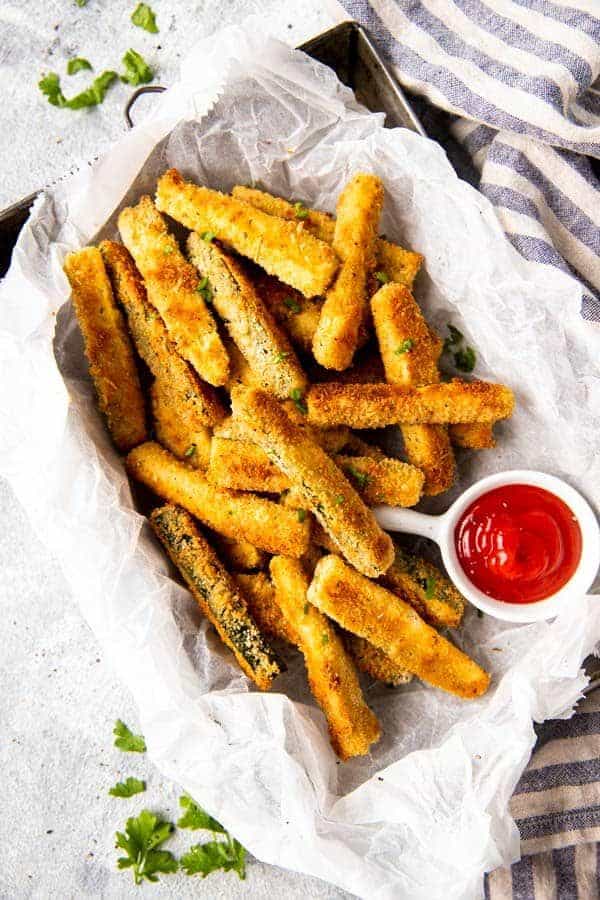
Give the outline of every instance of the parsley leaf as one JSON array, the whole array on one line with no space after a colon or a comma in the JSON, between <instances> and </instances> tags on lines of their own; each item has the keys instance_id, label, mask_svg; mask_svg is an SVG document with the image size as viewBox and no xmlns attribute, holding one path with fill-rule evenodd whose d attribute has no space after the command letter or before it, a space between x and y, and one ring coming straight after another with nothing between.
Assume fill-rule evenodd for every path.
<instances>
[{"instance_id":1,"label":"parsley leaf","mask_svg":"<svg viewBox=\"0 0 600 900\"><path fill-rule=\"evenodd\" d=\"M394 352L397 355L402 355L406 353L411 351L414 345L414 341L411 339L405 339L396 349Z\"/></svg>"},{"instance_id":2,"label":"parsley leaf","mask_svg":"<svg viewBox=\"0 0 600 900\"><path fill-rule=\"evenodd\" d=\"M161 820L148 810L143 810L137 818L129 818L126 823L125 833L116 832L116 847L125 851L127 855L118 859L117 864L119 869L132 868L136 885L142 884L144 878L152 882L158 881L156 873L171 873L178 870L178 862L170 852L157 849L170 837L173 827L171 823Z\"/></svg>"},{"instance_id":3,"label":"parsley leaf","mask_svg":"<svg viewBox=\"0 0 600 900\"><path fill-rule=\"evenodd\" d=\"M77 6L81 8L87 5L87 0L75 0Z\"/></svg>"},{"instance_id":4,"label":"parsley leaf","mask_svg":"<svg viewBox=\"0 0 600 900\"><path fill-rule=\"evenodd\" d=\"M125 782L119 782L112 787L108 792L111 796L123 798L127 798L141 792L145 791L146 787L145 781L129 776Z\"/></svg>"},{"instance_id":5,"label":"parsley leaf","mask_svg":"<svg viewBox=\"0 0 600 900\"><path fill-rule=\"evenodd\" d=\"M123 55L122 63L125 68L125 74L120 76L121 81L136 86L151 82L154 76L153 71L140 54L131 48Z\"/></svg>"},{"instance_id":6,"label":"parsley leaf","mask_svg":"<svg viewBox=\"0 0 600 900\"><path fill-rule=\"evenodd\" d=\"M185 811L182 817L178 820L177 825L180 828L187 828L193 830L204 829L212 831L216 833L226 833L225 829L221 826L219 822L212 817L196 804L194 800L188 795L182 795L179 799L180 805Z\"/></svg>"},{"instance_id":7,"label":"parsley leaf","mask_svg":"<svg viewBox=\"0 0 600 900\"><path fill-rule=\"evenodd\" d=\"M382 271L375 271L375 277L381 284L385 284L390 281L389 277L386 272Z\"/></svg>"},{"instance_id":8,"label":"parsley leaf","mask_svg":"<svg viewBox=\"0 0 600 900\"><path fill-rule=\"evenodd\" d=\"M287 297L283 300L284 304L292 313L297 314L301 312L301 307L299 303L295 299L291 297Z\"/></svg>"},{"instance_id":9,"label":"parsley leaf","mask_svg":"<svg viewBox=\"0 0 600 900\"><path fill-rule=\"evenodd\" d=\"M472 372L475 366L476 360L476 355L473 348L469 346L457 350L454 354L454 362L457 369L466 373Z\"/></svg>"},{"instance_id":10,"label":"parsley leaf","mask_svg":"<svg viewBox=\"0 0 600 900\"><path fill-rule=\"evenodd\" d=\"M152 9L146 3L139 3L131 15L131 22L135 25L153 34L160 32L156 24L155 15Z\"/></svg>"},{"instance_id":11,"label":"parsley leaf","mask_svg":"<svg viewBox=\"0 0 600 900\"><path fill-rule=\"evenodd\" d=\"M208 277L206 276L199 281L196 290L203 298L209 304L212 300L212 291L208 283Z\"/></svg>"},{"instance_id":12,"label":"parsley leaf","mask_svg":"<svg viewBox=\"0 0 600 900\"><path fill-rule=\"evenodd\" d=\"M38 85L43 94L47 97L49 103L57 107L75 110L98 105L103 102L108 89L118 76L116 72L107 70L97 77L87 89L67 100L62 91L57 73L50 73L42 78Z\"/></svg>"},{"instance_id":13,"label":"parsley leaf","mask_svg":"<svg viewBox=\"0 0 600 900\"><path fill-rule=\"evenodd\" d=\"M290 354L290 351L278 351L275 355L275 361L276 363L280 363L286 359Z\"/></svg>"},{"instance_id":14,"label":"parsley leaf","mask_svg":"<svg viewBox=\"0 0 600 900\"><path fill-rule=\"evenodd\" d=\"M196 451L196 445L197 444L193 443L185 450L184 455L184 457L188 458L192 456Z\"/></svg>"},{"instance_id":15,"label":"parsley leaf","mask_svg":"<svg viewBox=\"0 0 600 900\"><path fill-rule=\"evenodd\" d=\"M321 638L321 645L323 646L329 643L329 635L326 633L322 633Z\"/></svg>"},{"instance_id":16,"label":"parsley leaf","mask_svg":"<svg viewBox=\"0 0 600 900\"><path fill-rule=\"evenodd\" d=\"M425 583L425 597L432 600L435 594L436 582L436 578L432 576L426 578Z\"/></svg>"},{"instance_id":17,"label":"parsley leaf","mask_svg":"<svg viewBox=\"0 0 600 900\"><path fill-rule=\"evenodd\" d=\"M301 201L299 201L294 204L294 212L297 219L306 219L309 213L309 211Z\"/></svg>"},{"instance_id":18,"label":"parsley leaf","mask_svg":"<svg viewBox=\"0 0 600 900\"><path fill-rule=\"evenodd\" d=\"M343 495L337 495L334 501L335 505L341 505L344 503L344 499Z\"/></svg>"},{"instance_id":19,"label":"parsley leaf","mask_svg":"<svg viewBox=\"0 0 600 900\"><path fill-rule=\"evenodd\" d=\"M290 398L294 403L299 412L305 415L309 412L306 404L304 401L302 392L300 388L294 388L290 394Z\"/></svg>"},{"instance_id":20,"label":"parsley leaf","mask_svg":"<svg viewBox=\"0 0 600 900\"><path fill-rule=\"evenodd\" d=\"M213 232L211 231L207 231L202 234L202 239L208 243L212 243L216 236L217 235Z\"/></svg>"},{"instance_id":21,"label":"parsley leaf","mask_svg":"<svg viewBox=\"0 0 600 900\"><path fill-rule=\"evenodd\" d=\"M220 868L226 871L235 871L241 880L245 880L245 863L246 851L238 841L229 836L227 841L213 841L200 845L193 845L188 852L181 857L180 863L187 875L201 874L203 878Z\"/></svg>"},{"instance_id":22,"label":"parsley leaf","mask_svg":"<svg viewBox=\"0 0 600 900\"><path fill-rule=\"evenodd\" d=\"M67 66L67 72L69 75L73 75L80 71L85 70L92 70L92 66L88 60L84 58L77 57L69 60Z\"/></svg>"},{"instance_id":23,"label":"parsley leaf","mask_svg":"<svg viewBox=\"0 0 600 900\"><path fill-rule=\"evenodd\" d=\"M146 752L146 744L143 736L133 734L125 723L118 719L113 730L115 737L114 746L125 752Z\"/></svg>"},{"instance_id":24,"label":"parsley leaf","mask_svg":"<svg viewBox=\"0 0 600 900\"><path fill-rule=\"evenodd\" d=\"M447 323L447 327L449 332L449 336L445 339L444 344L444 350L448 350L461 343L464 339L463 335L456 327L449 323Z\"/></svg>"},{"instance_id":25,"label":"parsley leaf","mask_svg":"<svg viewBox=\"0 0 600 900\"><path fill-rule=\"evenodd\" d=\"M306 518L307 512L306 510L302 508L298 508L297 511L297 516L298 520L300 523L304 522Z\"/></svg>"},{"instance_id":26,"label":"parsley leaf","mask_svg":"<svg viewBox=\"0 0 600 900\"><path fill-rule=\"evenodd\" d=\"M362 488L365 488L369 482L371 477L369 474L361 472L352 466L348 466L348 471L355 479Z\"/></svg>"}]
</instances>

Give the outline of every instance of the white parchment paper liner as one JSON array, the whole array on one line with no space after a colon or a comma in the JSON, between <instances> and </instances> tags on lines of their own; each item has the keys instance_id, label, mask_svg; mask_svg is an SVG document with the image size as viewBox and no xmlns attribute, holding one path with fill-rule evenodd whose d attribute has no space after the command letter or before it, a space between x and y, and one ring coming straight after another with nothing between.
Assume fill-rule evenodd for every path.
<instances>
[{"instance_id":1,"label":"white parchment paper liner","mask_svg":"<svg viewBox=\"0 0 600 900\"><path fill-rule=\"evenodd\" d=\"M467 898L481 894L482 872L518 858L519 834L507 811L509 798L534 744L533 720L569 715L586 682L579 665L600 638L600 607L594 598L575 597L568 612L551 623L512 627L469 613L457 641L494 674L489 695L470 705L415 683L400 691L369 685L366 696L382 721L384 736L370 757L339 766L329 747L323 718L306 691L301 661L294 656L276 691L265 695L253 691L197 614L187 592L170 579L168 566L134 507L126 478L96 412L60 264L66 251L115 232L115 214L123 204L154 188L156 175L173 164L186 175L226 190L237 182L259 182L269 189L333 211L340 187L356 169L369 169L383 177L387 190L384 233L424 253L427 261L417 292L430 319L441 327L451 320L478 350L477 375L507 382L517 393L517 413L499 432L499 448L461 459L462 486L489 472L510 467L540 468L564 477L598 506L600 493L598 333L579 319L579 287L561 272L525 263L505 240L489 202L455 176L439 146L409 132L383 129L382 117L365 112L329 70L261 34L256 22L201 43L183 63L181 81L159 100L154 115L117 143L101 160L39 198L18 243L9 275L0 289L0 464L41 538L58 558L85 617L137 702L151 757L164 774L176 780L262 860L324 878L364 898Z\"/></svg>"}]
</instances>

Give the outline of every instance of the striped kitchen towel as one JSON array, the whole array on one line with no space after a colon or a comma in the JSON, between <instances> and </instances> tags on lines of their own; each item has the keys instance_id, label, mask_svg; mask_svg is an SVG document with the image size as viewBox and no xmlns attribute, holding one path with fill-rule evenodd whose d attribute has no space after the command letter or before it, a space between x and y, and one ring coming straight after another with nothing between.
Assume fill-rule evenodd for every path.
<instances>
[{"instance_id":1,"label":"striped kitchen towel","mask_svg":"<svg viewBox=\"0 0 600 900\"><path fill-rule=\"evenodd\" d=\"M600 184L600 88L600 0L388 0L340 0L347 13L366 27L403 85L451 115L451 132L468 152L478 172L480 190L490 199L512 244L528 260L568 271L580 281L583 294L582 314L587 320L600 321Z\"/></svg>"},{"instance_id":2,"label":"striped kitchen towel","mask_svg":"<svg viewBox=\"0 0 600 900\"><path fill-rule=\"evenodd\" d=\"M532 759L520 780L511 801L511 812L520 830L522 859L510 868L498 869L486 877L485 894L487 900L593 900L600 897L600 771L600 690L595 690L584 700L571 719L546 722L538 728L538 743Z\"/></svg>"}]
</instances>

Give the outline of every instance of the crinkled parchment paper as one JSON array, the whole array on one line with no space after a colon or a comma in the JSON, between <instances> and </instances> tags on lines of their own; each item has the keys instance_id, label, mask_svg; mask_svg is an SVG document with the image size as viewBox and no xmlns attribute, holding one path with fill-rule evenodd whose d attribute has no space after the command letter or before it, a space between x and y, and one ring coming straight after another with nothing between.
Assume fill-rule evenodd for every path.
<instances>
[{"instance_id":1,"label":"crinkled parchment paper","mask_svg":"<svg viewBox=\"0 0 600 900\"><path fill-rule=\"evenodd\" d=\"M586 682L579 665L600 638L600 604L591 597L574 598L569 610L553 622L514 627L469 613L456 640L494 674L488 695L471 704L414 683L401 690L367 684L367 699L382 720L383 736L370 757L338 765L329 746L324 719L306 692L301 659L291 655L288 672L271 694L255 693L199 616L187 592L169 577L169 568L133 503L127 479L96 412L60 263L66 251L115 232L115 215L121 206L153 188L157 174L171 164L188 176L226 190L237 182L260 183L268 189L332 211L341 186L358 168L377 172L387 185L383 232L426 254L418 294L429 317L441 327L451 320L478 350L477 375L507 382L517 393L515 417L499 429L498 449L462 457L462 486L483 474L508 467L540 468L564 477L600 504L598 334L580 320L578 286L557 270L542 271L521 259L505 240L488 201L457 179L438 146L404 130L384 130L381 116L366 113L327 69L261 34L255 22L199 45L182 66L182 80L158 101L154 116L123 138L102 160L39 198L20 240L0 296L0 469L10 481L40 536L60 561L82 611L137 702L151 757L164 774L176 780L262 860L322 877L364 898L460 898L480 895L483 871L516 859L520 841L506 806L534 742L533 720L569 715Z\"/></svg>"}]
</instances>

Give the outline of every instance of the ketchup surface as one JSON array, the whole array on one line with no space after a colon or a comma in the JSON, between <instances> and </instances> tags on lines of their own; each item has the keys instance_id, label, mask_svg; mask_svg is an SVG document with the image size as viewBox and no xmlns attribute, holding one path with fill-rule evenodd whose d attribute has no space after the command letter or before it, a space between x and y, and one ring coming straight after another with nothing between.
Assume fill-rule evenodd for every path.
<instances>
[{"instance_id":1,"label":"ketchup surface","mask_svg":"<svg viewBox=\"0 0 600 900\"><path fill-rule=\"evenodd\" d=\"M544 599L557 592L574 574L581 556L582 540L580 527L572 511L561 499L544 489L532 485L514 484L494 489L475 500L464 512L455 529L455 546L461 566L473 584L489 597L509 603L529 603Z\"/></svg>"}]
</instances>

